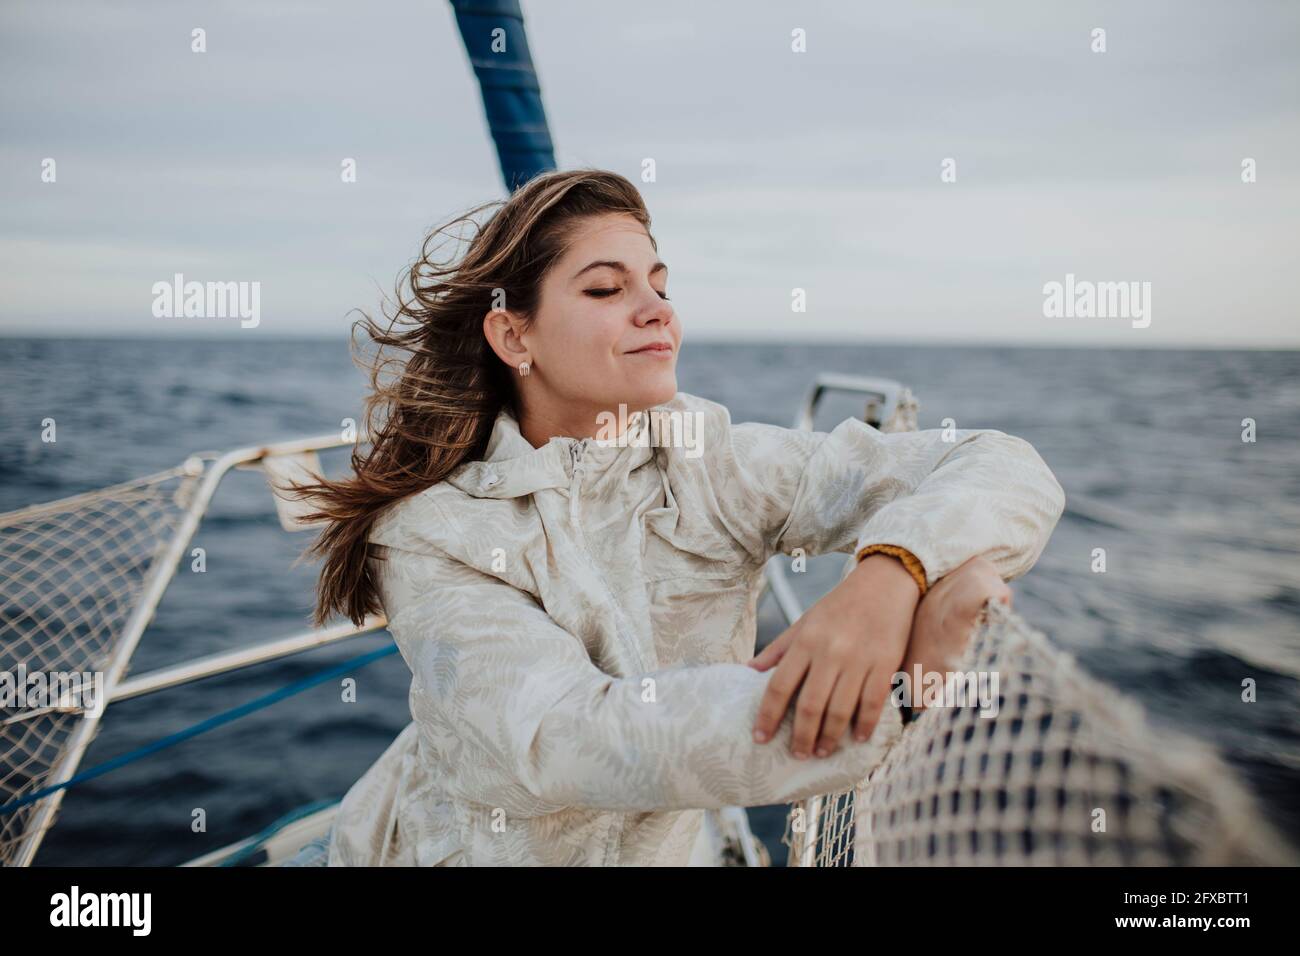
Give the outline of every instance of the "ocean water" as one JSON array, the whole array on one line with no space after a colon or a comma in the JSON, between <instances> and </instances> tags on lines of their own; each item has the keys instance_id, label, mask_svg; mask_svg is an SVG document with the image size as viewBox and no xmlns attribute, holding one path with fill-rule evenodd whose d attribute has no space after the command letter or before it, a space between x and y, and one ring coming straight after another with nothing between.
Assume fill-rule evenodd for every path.
<instances>
[{"instance_id":1,"label":"ocean water","mask_svg":"<svg viewBox=\"0 0 1300 956\"><path fill-rule=\"evenodd\" d=\"M1300 352L1111 350L692 343L688 340L679 364L679 388L727 404L734 419L789 424L810 381L821 370L888 377L907 383L920 401L920 427L994 427L1032 441L1065 486L1069 506L1038 566L1013 585L1019 610L1096 675L1141 701L1153 718L1218 746L1278 826L1300 841L1300 560ZM176 465L190 453L336 431L342 418L359 418L365 378L352 366L345 343L250 340L246 342L0 339L0 512L89 490ZM341 796L408 721L409 673L397 655L358 672L358 701L344 706L333 682L72 789L36 861L52 865L172 865L254 833L303 803ZM237 471L227 476L193 544L207 549L206 574L178 573L132 662L132 674L305 629L314 578L313 565L290 566L310 537L280 532L261 473ZM387 642L382 633L213 680L113 705L81 766L85 769ZM778 863L783 862L782 808L757 808L750 817ZM817 418L822 430L861 409L835 398ZM781 621L766 602L759 644L780 633ZM44 418L57 421L58 443L39 440ZM1240 701L1242 680L1257 681L1258 702ZM1107 573L1091 571L1092 551L1106 548ZM1240 440L1244 418L1256 420L1257 442ZM346 467L345 452L324 456L331 474ZM207 829L195 833L191 822L202 808Z\"/></svg>"}]
</instances>

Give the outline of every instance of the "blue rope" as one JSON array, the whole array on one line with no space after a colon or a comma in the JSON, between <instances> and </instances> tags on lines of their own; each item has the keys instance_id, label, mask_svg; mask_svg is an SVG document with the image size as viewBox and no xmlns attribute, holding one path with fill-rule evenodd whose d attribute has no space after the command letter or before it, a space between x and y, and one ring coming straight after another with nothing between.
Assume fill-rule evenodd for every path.
<instances>
[{"instance_id":1,"label":"blue rope","mask_svg":"<svg viewBox=\"0 0 1300 956\"><path fill-rule=\"evenodd\" d=\"M328 807L337 805L340 801L336 799L322 799L302 807L296 808L278 819L251 838L248 845L225 858L217 865L221 867L232 867L255 854L267 840L289 824L299 819L304 818Z\"/></svg>"},{"instance_id":2,"label":"blue rope","mask_svg":"<svg viewBox=\"0 0 1300 956\"><path fill-rule=\"evenodd\" d=\"M280 701L347 672L367 665L398 650L396 643L354 658L244 704L213 716L192 726L147 745L80 772L62 783L36 791L0 807L0 814L10 813L60 790L102 775L110 771Z\"/></svg>"}]
</instances>

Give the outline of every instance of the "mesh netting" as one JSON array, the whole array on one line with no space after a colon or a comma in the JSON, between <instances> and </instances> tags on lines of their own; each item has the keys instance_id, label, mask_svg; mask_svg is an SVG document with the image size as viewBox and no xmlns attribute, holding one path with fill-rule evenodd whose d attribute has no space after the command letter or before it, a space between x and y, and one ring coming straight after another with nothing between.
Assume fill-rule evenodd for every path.
<instances>
[{"instance_id":1,"label":"mesh netting","mask_svg":"<svg viewBox=\"0 0 1300 956\"><path fill-rule=\"evenodd\" d=\"M171 470L109 488L0 515L0 670L14 674L39 672L110 672L118 658L128 620L140 601L146 578L173 538L197 485L196 468L191 462ZM76 736L93 735L99 724L70 709L0 707L0 806L41 789L71 771L65 760ZM33 831L50 797L0 815L0 865L12 864L23 841L41 837ZM38 825L42 834L53 822L53 815ZM90 742L87 737L77 742L78 751Z\"/></svg>"},{"instance_id":2,"label":"mesh netting","mask_svg":"<svg viewBox=\"0 0 1300 956\"><path fill-rule=\"evenodd\" d=\"M986 608L957 671L998 674L999 705L995 716L981 716L980 704L923 709L880 764L858 787L797 805L787 822L786 841L794 865L835 866L908 865L1224 865L1295 864L1298 856L1261 816L1252 799L1214 750L1194 740L1150 725L1138 703L1095 680L1009 608L995 602Z\"/></svg>"}]
</instances>

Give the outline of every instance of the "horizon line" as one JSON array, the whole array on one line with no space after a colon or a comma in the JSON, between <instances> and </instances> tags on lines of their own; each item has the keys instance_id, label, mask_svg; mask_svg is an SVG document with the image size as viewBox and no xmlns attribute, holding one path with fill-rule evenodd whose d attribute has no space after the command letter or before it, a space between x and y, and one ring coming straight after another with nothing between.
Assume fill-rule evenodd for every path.
<instances>
[{"instance_id":1,"label":"horizon line","mask_svg":"<svg viewBox=\"0 0 1300 956\"><path fill-rule=\"evenodd\" d=\"M716 336L701 333L684 339L686 344L716 345L828 347L859 346L938 348L1002 348L1122 351L1129 350L1202 351L1300 351L1300 343L1226 343L1204 342L1170 343L1102 343L1074 340L1055 342L991 339L926 339L891 337L866 338L856 337L825 337L803 338ZM0 329L0 341L138 341L163 343L201 342L232 345L240 340L235 331L220 335L188 334L150 334L138 332L123 332L118 334L88 333L41 334L28 331L10 332ZM300 342L349 344L350 337L316 333L267 334L256 336L262 342Z\"/></svg>"}]
</instances>

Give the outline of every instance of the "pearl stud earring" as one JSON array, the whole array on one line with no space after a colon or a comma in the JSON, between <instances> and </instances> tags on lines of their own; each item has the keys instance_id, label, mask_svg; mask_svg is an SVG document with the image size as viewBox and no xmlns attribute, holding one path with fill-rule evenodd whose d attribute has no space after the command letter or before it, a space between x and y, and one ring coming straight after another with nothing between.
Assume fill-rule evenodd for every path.
<instances>
[{"instance_id":1,"label":"pearl stud earring","mask_svg":"<svg viewBox=\"0 0 1300 956\"><path fill-rule=\"evenodd\" d=\"M529 361L523 361L518 367L518 372L521 377L529 376L531 367Z\"/></svg>"}]
</instances>

